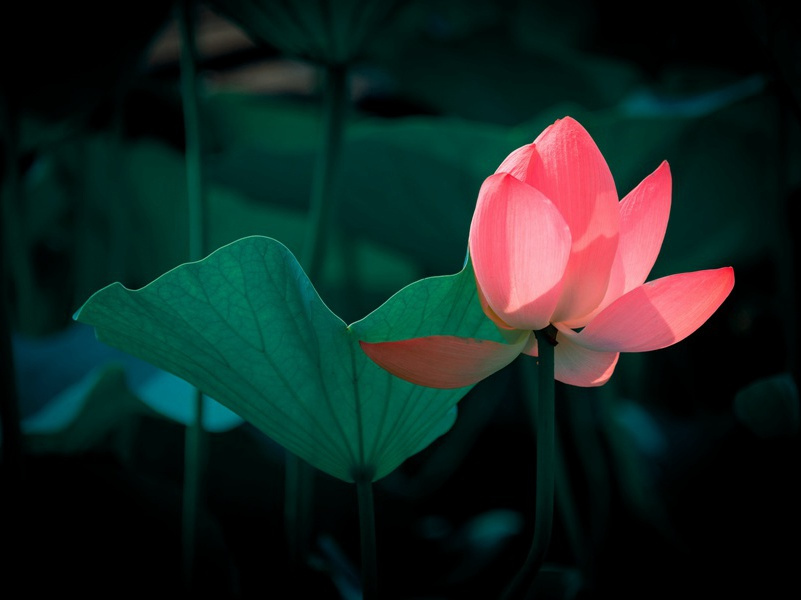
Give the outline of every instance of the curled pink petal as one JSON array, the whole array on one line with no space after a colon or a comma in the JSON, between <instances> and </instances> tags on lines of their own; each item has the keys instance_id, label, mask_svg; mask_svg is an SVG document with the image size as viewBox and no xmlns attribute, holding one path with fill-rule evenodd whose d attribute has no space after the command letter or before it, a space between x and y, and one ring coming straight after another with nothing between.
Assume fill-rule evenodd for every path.
<instances>
[{"instance_id":1,"label":"curled pink petal","mask_svg":"<svg viewBox=\"0 0 801 600\"><path fill-rule=\"evenodd\" d=\"M417 385L445 389L459 388L474 384L511 363L519 354L528 336L522 334L516 344L505 344L487 340L449 336L434 336L395 341L373 343L359 341L363 350L372 361L394 375Z\"/></svg>"},{"instance_id":2,"label":"curled pink petal","mask_svg":"<svg viewBox=\"0 0 801 600\"><path fill-rule=\"evenodd\" d=\"M619 352L600 352L587 349L577 344L571 339L560 332L557 336L557 344L555 348L555 379L566 384L582 387L596 387L602 385L608 381L615 369L619 356Z\"/></svg>"},{"instance_id":3,"label":"curled pink petal","mask_svg":"<svg viewBox=\"0 0 801 600\"><path fill-rule=\"evenodd\" d=\"M483 296L495 315L506 325L516 329L534 330L547 326L560 295L562 278L570 253L570 232L558 210L542 193L507 174L497 174L487 178L481 188L470 231L469 247L477 282Z\"/></svg>"},{"instance_id":4,"label":"curled pink petal","mask_svg":"<svg viewBox=\"0 0 801 600\"><path fill-rule=\"evenodd\" d=\"M600 313L579 333L572 339L586 348L598 351L641 352L663 348L682 340L700 327L717 309L728 296L734 286L734 273L731 267L699 271L668 276L642 285L623 295Z\"/></svg>"},{"instance_id":5,"label":"curled pink petal","mask_svg":"<svg viewBox=\"0 0 801 600\"><path fill-rule=\"evenodd\" d=\"M517 330L504 322L495 312L489 304L480 286L477 281L477 292L480 304L485 315L500 329L505 331L508 330L515 331Z\"/></svg>"},{"instance_id":6,"label":"curled pink petal","mask_svg":"<svg viewBox=\"0 0 801 600\"><path fill-rule=\"evenodd\" d=\"M497 172L510 174L539 190L556 205L570 229L572 240L570 259L564 274L562 294L552 318L557 321L567 321L579 318L589 313L598 306L604 297L617 247L619 225L618 198L613 178L605 159L587 131L572 118L566 117L557 121L540 134L533 144L521 148L514 152L502 163Z\"/></svg>"},{"instance_id":7,"label":"curled pink petal","mask_svg":"<svg viewBox=\"0 0 801 600\"><path fill-rule=\"evenodd\" d=\"M578 334L567 328L560 328L556 338L557 344L554 349L555 371L554 375L555 379L564 383L580 387L595 387L600 386L607 382L612 374L618 361L619 353L615 352L599 352L585 348L575 343L574 339ZM535 335L532 333L522 352L533 357L538 357L538 345Z\"/></svg>"}]
</instances>

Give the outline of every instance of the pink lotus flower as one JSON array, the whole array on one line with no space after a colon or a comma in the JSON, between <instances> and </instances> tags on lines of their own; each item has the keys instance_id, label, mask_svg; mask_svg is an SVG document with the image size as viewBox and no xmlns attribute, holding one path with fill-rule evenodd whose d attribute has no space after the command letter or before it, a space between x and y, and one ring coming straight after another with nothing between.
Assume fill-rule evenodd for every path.
<instances>
[{"instance_id":1,"label":"pink lotus flower","mask_svg":"<svg viewBox=\"0 0 801 600\"><path fill-rule=\"evenodd\" d=\"M537 356L537 344L533 331L551 327L555 350L555 379L576 386L598 386L609 380L621 352L641 352L663 348L679 342L700 327L717 309L733 289L734 276L732 267L677 274L645 283L665 237L671 201L671 173L665 161L620 202L610 170L597 146L583 126L568 116L548 127L534 142L511 153L481 187L470 230L469 247L483 312L504 332L509 344L451 336L437 336L361 345L376 363L398 376L424 386L447 388L471 385L506 365L522 352Z\"/></svg>"}]
</instances>

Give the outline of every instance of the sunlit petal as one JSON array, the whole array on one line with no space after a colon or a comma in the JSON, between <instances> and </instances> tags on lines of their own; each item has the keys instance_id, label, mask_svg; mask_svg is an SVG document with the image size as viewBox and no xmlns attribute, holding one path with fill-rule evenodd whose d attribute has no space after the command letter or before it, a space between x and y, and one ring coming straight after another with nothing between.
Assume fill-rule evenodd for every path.
<instances>
[{"instance_id":1,"label":"sunlit petal","mask_svg":"<svg viewBox=\"0 0 801 600\"><path fill-rule=\"evenodd\" d=\"M630 291L645 282L657 258L665 236L670 211L672 183L670 168L667 162L663 163L628 194L620 203L620 238L618 248L625 276L625 280L622 293Z\"/></svg>"},{"instance_id":2,"label":"sunlit petal","mask_svg":"<svg viewBox=\"0 0 801 600\"><path fill-rule=\"evenodd\" d=\"M417 385L446 389L463 387L474 384L511 363L519 355L528 336L522 333L517 344L505 344L492 341L451 336L432 336L396 341L372 343L361 341L360 344L365 353L377 364L394 375Z\"/></svg>"},{"instance_id":3,"label":"sunlit petal","mask_svg":"<svg viewBox=\"0 0 801 600\"><path fill-rule=\"evenodd\" d=\"M471 226L469 242L471 257L478 285L487 303L502 321L513 328L530 330L543 328L548 324L559 297L562 277L570 254L570 232L558 210L542 193L507 174L497 174L487 178L482 186Z\"/></svg>"},{"instance_id":4,"label":"sunlit petal","mask_svg":"<svg viewBox=\"0 0 801 600\"><path fill-rule=\"evenodd\" d=\"M668 276L642 285L622 296L596 316L573 340L587 348L600 351L638 352L653 350L669 346L683 339L695 331L716 311L732 290L734 283L734 274L731 266L722 269L699 271Z\"/></svg>"},{"instance_id":5,"label":"sunlit petal","mask_svg":"<svg viewBox=\"0 0 801 600\"><path fill-rule=\"evenodd\" d=\"M482 309L485 314L497 327L503 331L518 331L506 323L498 316L489 304L480 286L477 283L477 293Z\"/></svg>"},{"instance_id":6,"label":"sunlit petal","mask_svg":"<svg viewBox=\"0 0 801 600\"><path fill-rule=\"evenodd\" d=\"M567 384L582 387L594 387L602 385L611 377L619 357L619 352L599 352L582 347L575 342L575 337L579 334L565 327L561 327L556 338L557 344L554 349L555 370L554 379ZM539 352L537 339L532 333L522 352L533 357L538 357Z\"/></svg>"},{"instance_id":7,"label":"sunlit petal","mask_svg":"<svg viewBox=\"0 0 801 600\"><path fill-rule=\"evenodd\" d=\"M561 332L557 334L557 344L554 350L555 354L555 379L566 384L582 387L594 387L602 385L608 381L612 374L618 361L619 352L600 352L587 349L577 344Z\"/></svg>"},{"instance_id":8,"label":"sunlit petal","mask_svg":"<svg viewBox=\"0 0 801 600\"><path fill-rule=\"evenodd\" d=\"M619 225L618 198L613 178L606 162L597 146L585 129L571 117L557 120L531 144L515 151L502 163L497 172L510 173L540 191L555 204L570 228L572 243L570 259L564 274L562 294L554 313L554 320L567 321L584 316L597 307L604 297L617 247Z\"/></svg>"},{"instance_id":9,"label":"sunlit petal","mask_svg":"<svg viewBox=\"0 0 801 600\"><path fill-rule=\"evenodd\" d=\"M644 283L658 256L667 228L671 202L671 175L668 163L664 161L656 170L647 177L620 202L620 234L616 256L612 268L606 293L602 302L593 312L580 319L571 320L565 324L573 328L583 327L605 308L620 296Z\"/></svg>"}]
</instances>

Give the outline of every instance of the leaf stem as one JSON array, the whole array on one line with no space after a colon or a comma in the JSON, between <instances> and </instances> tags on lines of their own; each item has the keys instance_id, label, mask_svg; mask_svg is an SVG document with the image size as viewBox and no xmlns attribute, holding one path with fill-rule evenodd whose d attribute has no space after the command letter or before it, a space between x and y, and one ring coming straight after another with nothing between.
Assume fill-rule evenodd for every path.
<instances>
[{"instance_id":1,"label":"leaf stem","mask_svg":"<svg viewBox=\"0 0 801 600\"><path fill-rule=\"evenodd\" d=\"M538 343L538 357L536 397L530 398L532 415L536 415L535 423L536 435L536 490L533 539L528 555L523 565L502 596L504 600L523 597L543 564L551 538L553 514L555 481L555 437L554 334L548 328L534 332Z\"/></svg>"},{"instance_id":2,"label":"leaf stem","mask_svg":"<svg viewBox=\"0 0 801 600\"><path fill-rule=\"evenodd\" d=\"M305 560L308 553L311 530L311 517L313 510L313 494L315 473L311 466L293 453L287 451L285 462L285 500L284 517L288 547L290 569L297 574Z\"/></svg>"},{"instance_id":3,"label":"leaf stem","mask_svg":"<svg viewBox=\"0 0 801 600\"><path fill-rule=\"evenodd\" d=\"M378 597L376 542L373 492L371 479L369 476L360 477L355 481L357 490L359 513L361 549L361 562L362 578L363 600L374 600Z\"/></svg>"},{"instance_id":4,"label":"leaf stem","mask_svg":"<svg viewBox=\"0 0 801 600\"><path fill-rule=\"evenodd\" d=\"M181 52L180 57L181 91L185 132L185 161L188 205L189 261L201 260L205 252L206 240L205 200L203 180L202 155L199 108L199 87L197 71L198 60L195 33L194 0L182 0L180 4L179 23L181 34ZM182 533L184 579L186 586L191 587L196 575L194 567L199 507L201 499L202 476L206 435L203 425L203 393L197 388L194 395L194 418L185 431Z\"/></svg>"}]
</instances>

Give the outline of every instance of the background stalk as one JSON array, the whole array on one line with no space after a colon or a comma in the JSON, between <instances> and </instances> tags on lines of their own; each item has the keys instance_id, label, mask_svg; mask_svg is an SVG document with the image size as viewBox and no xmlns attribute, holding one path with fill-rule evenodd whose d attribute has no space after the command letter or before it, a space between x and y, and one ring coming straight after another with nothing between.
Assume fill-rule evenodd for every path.
<instances>
[{"instance_id":1,"label":"background stalk","mask_svg":"<svg viewBox=\"0 0 801 600\"><path fill-rule=\"evenodd\" d=\"M182 0L180 4L179 21L181 36L181 53L180 57L181 89L185 131L185 157L188 207L189 261L197 261L204 257L206 243L205 199L203 181L201 131L199 109L199 88L197 70L198 61L195 37L194 1ZM202 485L202 474L204 467L204 450L206 443L206 433L203 427L203 396L201 391L196 389L194 395L195 408L193 422L187 427L185 435L182 534L184 581L190 587L195 577L194 566L197 541L197 527Z\"/></svg>"},{"instance_id":2,"label":"background stalk","mask_svg":"<svg viewBox=\"0 0 801 600\"><path fill-rule=\"evenodd\" d=\"M550 541L552 529L555 476L554 471L555 461L554 343L555 331L551 327L534 332L538 343L538 355L536 397L529 396L531 414L536 416L534 423L536 434L536 487L533 540L528 555L523 565L502 596L506 600L524 598L527 591L544 562Z\"/></svg>"},{"instance_id":3,"label":"background stalk","mask_svg":"<svg viewBox=\"0 0 801 600\"><path fill-rule=\"evenodd\" d=\"M338 172L345 124L349 102L349 95L347 67L343 65L328 65L324 67L322 137L321 147L312 183L309 214L309 224L300 263L314 285L319 286L326 248L332 223L335 184ZM314 471L307 463L292 453L286 453L285 519L292 567L299 568L308 551L313 505Z\"/></svg>"},{"instance_id":4,"label":"background stalk","mask_svg":"<svg viewBox=\"0 0 801 600\"><path fill-rule=\"evenodd\" d=\"M359 511L361 554L361 563L363 600L375 600L378 596L377 572L376 540L372 481L367 476L356 481Z\"/></svg>"},{"instance_id":5,"label":"background stalk","mask_svg":"<svg viewBox=\"0 0 801 600\"><path fill-rule=\"evenodd\" d=\"M18 127L15 111L9 96L0 96L0 123L3 133L4 174L0 210L0 231L2 235L0 242L0 309L0 345L0 367L3 371L2 384L0 391L0 421L2 428L2 453L1 460L4 489L16 490L21 482L23 457L19 401L17 393L12 342L11 308L9 304L9 281L11 274L20 271L9 264L16 259L12 252L25 252L20 238L19 215L18 209L21 199L18 159ZM27 264L17 265L27 272Z\"/></svg>"}]
</instances>

